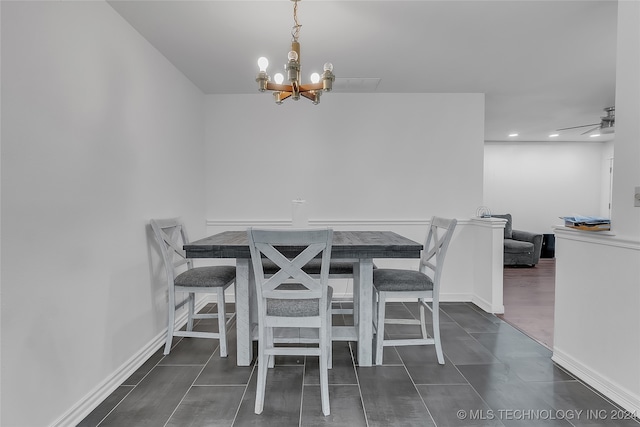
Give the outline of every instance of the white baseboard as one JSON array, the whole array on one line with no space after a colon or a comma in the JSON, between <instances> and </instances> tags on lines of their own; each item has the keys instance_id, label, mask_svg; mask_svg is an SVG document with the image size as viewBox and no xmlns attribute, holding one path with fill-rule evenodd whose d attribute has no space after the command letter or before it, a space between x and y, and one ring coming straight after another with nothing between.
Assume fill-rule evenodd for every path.
<instances>
[{"instance_id":1,"label":"white baseboard","mask_svg":"<svg viewBox=\"0 0 640 427\"><path fill-rule=\"evenodd\" d=\"M505 310L503 305L497 306L493 306L491 302L483 298L476 296L478 295L472 295L469 300L475 304L483 310L489 313L496 314L503 314Z\"/></svg>"},{"instance_id":2,"label":"white baseboard","mask_svg":"<svg viewBox=\"0 0 640 427\"><path fill-rule=\"evenodd\" d=\"M640 396L632 392L594 371L569 355L554 347L553 352L552 360L585 383L592 387L623 409L629 412L636 417L640 416Z\"/></svg>"},{"instance_id":3,"label":"white baseboard","mask_svg":"<svg viewBox=\"0 0 640 427\"><path fill-rule=\"evenodd\" d=\"M167 335L167 328L165 328L129 359L99 384L64 414L49 426L52 427L74 427L93 411L97 407L126 380L152 356L155 352L165 344ZM207 304L212 301L207 295L196 302L195 308L196 312L200 310ZM187 312L184 310L176 320L176 325L180 327L184 326L187 321Z\"/></svg>"}]
</instances>

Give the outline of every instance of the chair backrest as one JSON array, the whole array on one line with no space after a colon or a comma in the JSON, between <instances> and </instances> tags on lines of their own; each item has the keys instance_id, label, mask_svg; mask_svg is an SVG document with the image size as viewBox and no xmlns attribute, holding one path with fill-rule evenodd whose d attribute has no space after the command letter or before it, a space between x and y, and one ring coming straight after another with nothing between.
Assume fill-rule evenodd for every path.
<instances>
[{"instance_id":1,"label":"chair backrest","mask_svg":"<svg viewBox=\"0 0 640 427\"><path fill-rule=\"evenodd\" d=\"M434 216L432 217L429 230L421 257L420 264L420 271L428 275L434 281L434 299L439 293L440 280L446 253L457 223L457 219L447 219Z\"/></svg>"},{"instance_id":2,"label":"chair backrest","mask_svg":"<svg viewBox=\"0 0 640 427\"><path fill-rule=\"evenodd\" d=\"M172 218L170 219L152 219L150 223L161 251L168 281L170 289L173 287L177 268L186 264L188 269L193 268L192 260L188 259L182 245L189 243L187 233L183 224L179 218Z\"/></svg>"},{"instance_id":3,"label":"chair backrest","mask_svg":"<svg viewBox=\"0 0 640 427\"><path fill-rule=\"evenodd\" d=\"M305 300L318 299L319 307L324 307L327 302L327 291L333 233L332 229L276 230L269 230L249 228L247 232L255 276L260 317L266 315L265 299L296 300ZM320 276L315 278L303 271L303 267L320 254L322 258ZM263 256L276 264L279 270L272 275L266 276L263 267ZM280 285L293 283L300 284L295 287ZM319 309L318 314L323 311Z\"/></svg>"}]
</instances>

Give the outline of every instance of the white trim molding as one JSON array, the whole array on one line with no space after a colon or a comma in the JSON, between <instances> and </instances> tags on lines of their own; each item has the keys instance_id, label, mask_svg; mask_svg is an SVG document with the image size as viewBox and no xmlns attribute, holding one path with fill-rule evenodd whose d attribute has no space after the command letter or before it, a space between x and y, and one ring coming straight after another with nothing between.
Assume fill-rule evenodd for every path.
<instances>
[{"instance_id":1,"label":"white trim molding","mask_svg":"<svg viewBox=\"0 0 640 427\"><path fill-rule=\"evenodd\" d=\"M613 402L635 416L640 416L640 396L628 390L621 387L582 363L577 359L554 347L552 360L578 378L598 391Z\"/></svg>"},{"instance_id":2,"label":"white trim molding","mask_svg":"<svg viewBox=\"0 0 640 427\"><path fill-rule=\"evenodd\" d=\"M401 227L413 226L428 227L431 218L427 219L371 219L367 220L353 219L334 219L308 220L309 226L324 227L362 227L369 226L378 228L382 226ZM221 219L210 219L206 221L206 226L211 227L236 228L257 227L277 227L292 226L293 220L270 220L248 219L243 220ZM474 218L470 219L458 219L458 225L462 225L479 224L486 227L485 223L495 227L494 223L498 224L497 227L504 226L505 220L497 218L491 218L485 219Z\"/></svg>"},{"instance_id":3,"label":"white trim molding","mask_svg":"<svg viewBox=\"0 0 640 427\"><path fill-rule=\"evenodd\" d=\"M585 231L563 226L557 226L553 228L556 237L575 241L608 246L639 251L640 251L640 241L629 240L617 238L613 232L609 231Z\"/></svg>"}]
</instances>

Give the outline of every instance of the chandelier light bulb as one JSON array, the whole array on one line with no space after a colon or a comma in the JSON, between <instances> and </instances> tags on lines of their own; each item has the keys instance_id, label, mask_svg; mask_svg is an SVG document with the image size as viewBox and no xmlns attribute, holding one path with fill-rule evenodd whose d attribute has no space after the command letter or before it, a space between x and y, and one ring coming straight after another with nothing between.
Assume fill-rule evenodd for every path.
<instances>
[{"instance_id":1,"label":"chandelier light bulb","mask_svg":"<svg viewBox=\"0 0 640 427\"><path fill-rule=\"evenodd\" d=\"M292 50L288 54L288 60L291 61L296 61L298 60L298 56L297 52L296 52Z\"/></svg>"},{"instance_id":2,"label":"chandelier light bulb","mask_svg":"<svg viewBox=\"0 0 640 427\"><path fill-rule=\"evenodd\" d=\"M281 73L277 73L274 75L274 79L277 84L282 84L284 80L284 75Z\"/></svg>"},{"instance_id":3,"label":"chandelier light bulb","mask_svg":"<svg viewBox=\"0 0 640 427\"><path fill-rule=\"evenodd\" d=\"M333 71L333 67L332 63L328 62L324 64L324 71Z\"/></svg>"},{"instance_id":4,"label":"chandelier light bulb","mask_svg":"<svg viewBox=\"0 0 640 427\"><path fill-rule=\"evenodd\" d=\"M258 63L259 69L261 72L266 72L267 66L268 68L269 63L268 59L265 57L261 57L258 59Z\"/></svg>"},{"instance_id":5,"label":"chandelier light bulb","mask_svg":"<svg viewBox=\"0 0 640 427\"><path fill-rule=\"evenodd\" d=\"M315 72L311 74L310 79L312 83L318 83L320 80L320 75L317 73Z\"/></svg>"}]
</instances>

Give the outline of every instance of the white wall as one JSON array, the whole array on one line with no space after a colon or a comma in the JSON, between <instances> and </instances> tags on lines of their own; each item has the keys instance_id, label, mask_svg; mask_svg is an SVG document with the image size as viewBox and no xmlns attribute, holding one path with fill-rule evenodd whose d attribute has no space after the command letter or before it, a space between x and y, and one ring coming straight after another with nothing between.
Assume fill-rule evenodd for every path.
<instances>
[{"instance_id":1,"label":"white wall","mask_svg":"<svg viewBox=\"0 0 640 427\"><path fill-rule=\"evenodd\" d=\"M513 226L517 229L541 233L552 233L551 227L563 223L558 217L576 215L603 215L608 216L602 205L605 160L611 157L611 144L599 142L589 143L561 142L488 142L485 144L484 169L484 204L490 208L493 213L511 213L513 217Z\"/></svg>"},{"instance_id":2,"label":"white wall","mask_svg":"<svg viewBox=\"0 0 640 427\"><path fill-rule=\"evenodd\" d=\"M2 426L26 426L69 425L64 413L74 407L166 328L166 295L147 225L150 217L183 215L194 238L204 233L203 95L104 2L2 2L2 240L2 420Z\"/></svg>"},{"instance_id":3,"label":"white wall","mask_svg":"<svg viewBox=\"0 0 640 427\"><path fill-rule=\"evenodd\" d=\"M484 112L484 96L480 94L346 94L330 93L323 96L321 104L316 107L305 99L297 102L290 100L278 107L268 94L236 96L210 95L206 99L207 179L207 218L211 220L248 219L275 220L291 220L291 201L298 197L307 200L309 220L370 219L425 220L435 215L469 218L482 202L482 171Z\"/></svg>"}]
</instances>

